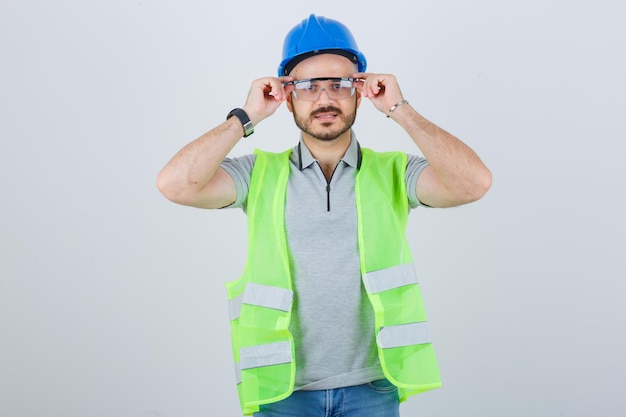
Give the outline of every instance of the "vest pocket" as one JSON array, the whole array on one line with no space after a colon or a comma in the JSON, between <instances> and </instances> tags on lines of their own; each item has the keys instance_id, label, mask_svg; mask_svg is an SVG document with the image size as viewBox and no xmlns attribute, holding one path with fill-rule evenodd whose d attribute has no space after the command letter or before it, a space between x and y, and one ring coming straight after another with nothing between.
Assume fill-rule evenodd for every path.
<instances>
[{"instance_id":1,"label":"vest pocket","mask_svg":"<svg viewBox=\"0 0 626 417\"><path fill-rule=\"evenodd\" d=\"M237 387L238 392L244 414L248 415L257 410L259 405L276 402L288 397L291 393L293 388L293 372L291 363L240 370Z\"/></svg>"}]
</instances>

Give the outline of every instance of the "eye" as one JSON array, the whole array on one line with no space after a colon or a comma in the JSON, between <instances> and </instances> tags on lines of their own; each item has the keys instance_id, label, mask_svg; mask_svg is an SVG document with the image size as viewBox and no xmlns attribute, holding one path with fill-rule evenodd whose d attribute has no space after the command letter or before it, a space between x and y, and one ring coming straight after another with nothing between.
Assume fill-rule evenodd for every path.
<instances>
[{"instance_id":1,"label":"eye","mask_svg":"<svg viewBox=\"0 0 626 417\"><path fill-rule=\"evenodd\" d=\"M315 84L309 81L304 81L306 82L301 82L296 85L297 90L311 91L315 91L317 89L316 88Z\"/></svg>"}]
</instances>

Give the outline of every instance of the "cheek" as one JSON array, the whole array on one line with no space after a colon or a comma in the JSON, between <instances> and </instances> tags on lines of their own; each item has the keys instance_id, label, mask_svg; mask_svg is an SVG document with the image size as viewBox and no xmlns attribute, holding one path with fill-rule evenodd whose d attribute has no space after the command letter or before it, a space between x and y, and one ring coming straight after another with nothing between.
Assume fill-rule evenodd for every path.
<instances>
[{"instance_id":1,"label":"cheek","mask_svg":"<svg viewBox=\"0 0 626 417\"><path fill-rule=\"evenodd\" d=\"M296 116L300 116L307 115L312 111L313 111L314 107L310 103L312 102L304 102L292 101L287 103L287 106L290 112Z\"/></svg>"}]
</instances>

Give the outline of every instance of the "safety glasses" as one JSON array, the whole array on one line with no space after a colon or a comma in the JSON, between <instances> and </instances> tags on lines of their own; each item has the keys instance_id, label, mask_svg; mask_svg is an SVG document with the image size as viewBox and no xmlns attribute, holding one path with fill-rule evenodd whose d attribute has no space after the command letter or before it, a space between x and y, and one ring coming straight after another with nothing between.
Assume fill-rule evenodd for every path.
<instances>
[{"instance_id":1,"label":"safety glasses","mask_svg":"<svg viewBox=\"0 0 626 417\"><path fill-rule=\"evenodd\" d=\"M293 92L295 98L299 100L308 101L318 101L323 90L327 93L330 99L339 100L346 99L353 96L356 90L354 83L360 80L353 78L341 78L326 77L322 78L314 78L291 81L283 84L286 85L292 84L295 88Z\"/></svg>"}]
</instances>

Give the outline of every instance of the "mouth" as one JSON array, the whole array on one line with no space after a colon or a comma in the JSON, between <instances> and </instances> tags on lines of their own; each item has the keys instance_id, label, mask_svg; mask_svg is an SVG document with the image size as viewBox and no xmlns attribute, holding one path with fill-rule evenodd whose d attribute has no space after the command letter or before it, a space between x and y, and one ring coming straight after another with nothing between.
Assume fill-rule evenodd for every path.
<instances>
[{"instance_id":1,"label":"mouth","mask_svg":"<svg viewBox=\"0 0 626 417\"><path fill-rule=\"evenodd\" d=\"M314 116L315 118L316 119L320 121L330 121L334 120L337 116L337 114L335 113L322 113Z\"/></svg>"},{"instance_id":2,"label":"mouth","mask_svg":"<svg viewBox=\"0 0 626 417\"><path fill-rule=\"evenodd\" d=\"M318 121L327 122L332 121L339 117L340 111L339 111L335 109L331 109L327 108L328 109L321 109L311 115Z\"/></svg>"}]
</instances>

